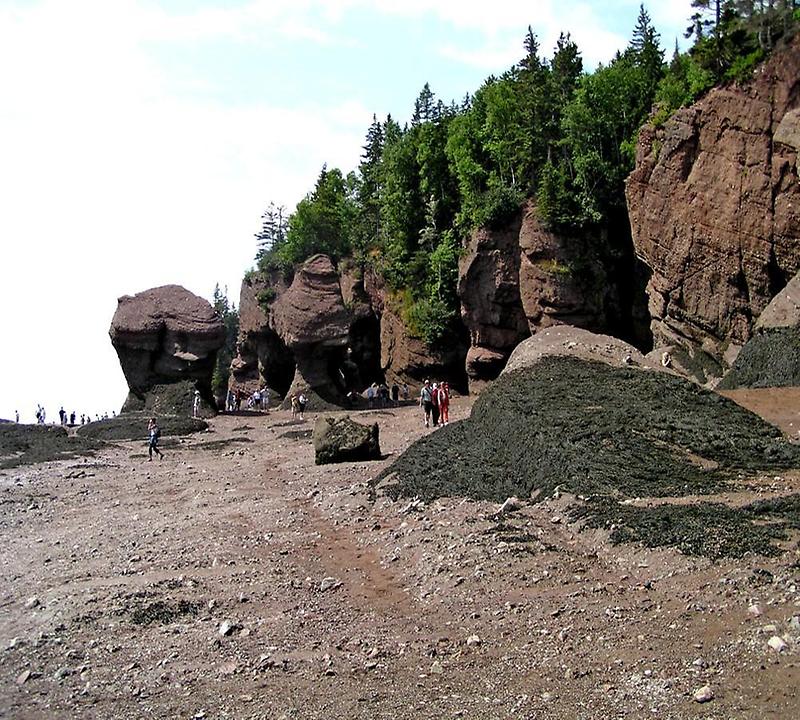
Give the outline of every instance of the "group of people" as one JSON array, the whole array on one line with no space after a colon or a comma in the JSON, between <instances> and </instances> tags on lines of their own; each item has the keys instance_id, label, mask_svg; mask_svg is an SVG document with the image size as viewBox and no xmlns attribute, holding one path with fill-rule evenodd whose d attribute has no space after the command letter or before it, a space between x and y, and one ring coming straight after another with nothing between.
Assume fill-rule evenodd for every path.
<instances>
[{"instance_id":1,"label":"group of people","mask_svg":"<svg viewBox=\"0 0 800 720\"><path fill-rule=\"evenodd\" d=\"M292 419L295 419L299 416L300 421L304 421L304 415L308 402L308 398L304 391L300 391L300 392L291 396L290 400Z\"/></svg>"},{"instance_id":2,"label":"group of people","mask_svg":"<svg viewBox=\"0 0 800 720\"><path fill-rule=\"evenodd\" d=\"M228 390L225 408L226 412L240 411L244 403L248 409L267 411L269 404L269 388L265 385L256 389L253 393L249 395L241 388L232 388Z\"/></svg>"},{"instance_id":3,"label":"group of people","mask_svg":"<svg viewBox=\"0 0 800 720\"><path fill-rule=\"evenodd\" d=\"M403 383L401 386L394 382L391 388L384 383L378 384L374 383L367 388L366 393L368 408L371 409L378 403L380 407L385 408L391 405L398 408L401 395L404 400L408 400L410 395L407 383Z\"/></svg>"},{"instance_id":4,"label":"group of people","mask_svg":"<svg viewBox=\"0 0 800 720\"><path fill-rule=\"evenodd\" d=\"M419 403L423 410L425 427L429 427L431 423L435 427L449 424L450 389L448 382L436 383L426 379L420 391Z\"/></svg>"},{"instance_id":5,"label":"group of people","mask_svg":"<svg viewBox=\"0 0 800 720\"><path fill-rule=\"evenodd\" d=\"M62 406L58 411L59 421L62 426L75 426L78 422L77 412L73 411L68 414ZM46 412L43 406L37 405L35 416L37 424L43 425L46 424ZM92 422L91 416L87 414L81 414L79 420L79 425L84 425ZM110 414L104 413L103 415L97 414L95 419L98 421L108 419ZM15 420L19 424L19 412L15 410ZM112 412L111 417L115 417L117 412Z\"/></svg>"}]
</instances>

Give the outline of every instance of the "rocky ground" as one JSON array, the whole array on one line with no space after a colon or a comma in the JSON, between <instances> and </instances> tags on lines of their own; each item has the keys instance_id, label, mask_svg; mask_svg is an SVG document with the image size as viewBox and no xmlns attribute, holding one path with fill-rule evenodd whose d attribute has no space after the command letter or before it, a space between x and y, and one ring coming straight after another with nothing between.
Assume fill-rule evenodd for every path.
<instances>
[{"instance_id":1,"label":"rocky ground","mask_svg":"<svg viewBox=\"0 0 800 720\"><path fill-rule=\"evenodd\" d=\"M714 561L631 545L611 545L606 530L580 530L566 512L570 499L562 495L499 517L496 503L447 498L428 503L391 499L369 483L399 453L426 431L415 407L359 413L360 419L379 422L386 460L314 467L310 423L293 423L287 412L215 418L209 431L180 439L164 437L165 460L148 462L144 442L120 442L89 457L0 470L0 566L5 579L0 594L0 715L9 718L598 718L790 718L800 716L800 584L798 532L782 543L783 554ZM774 390L727 393L800 439L800 397ZM799 491L800 475L755 473L729 500L735 504ZM454 420L468 415L470 400L454 400Z\"/></svg>"}]
</instances>

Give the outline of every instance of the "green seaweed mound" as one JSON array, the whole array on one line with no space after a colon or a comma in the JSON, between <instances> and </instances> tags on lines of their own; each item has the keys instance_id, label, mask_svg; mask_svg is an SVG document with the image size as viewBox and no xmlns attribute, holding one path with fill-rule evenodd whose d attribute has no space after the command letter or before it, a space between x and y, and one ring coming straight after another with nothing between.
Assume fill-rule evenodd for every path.
<instances>
[{"instance_id":1,"label":"green seaweed mound","mask_svg":"<svg viewBox=\"0 0 800 720\"><path fill-rule=\"evenodd\" d=\"M719 389L756 388L800 386L800 327L782 327L760 331L745 344L731 369L719 384Z\"/></svg>"},{"instance_id":2,"label":"green seaweed mound","mask_svg":"<svg viewBox=\"0 0 800 720\"><path fill-rule=\"evenodd\" d=\"M616 519L619 530L611 541L637 540L680 547L685 551L718 557L712 541L702 542L702 534L689 530L695 519L686 511L666 506L678 526L669 534L653 520L654 510L619 503L632 498L666 498L722 492L739 473L800 467L800 448L785 440L778 429L729 400L669 374L614 367L574 358L546 358L533 367L505 374L475 402L470 419L442 428L416 442L376 479L389 481L386 490L392 496L418 496L428 501L443 496L459 496L499 502L510 496L544 498L559 488L576 495L583 501L580 512L589 525L604 526ZM747 549L762 550L777 531ZM739 553L722 543L722 554Z\"/></svg>"}]
</instances>

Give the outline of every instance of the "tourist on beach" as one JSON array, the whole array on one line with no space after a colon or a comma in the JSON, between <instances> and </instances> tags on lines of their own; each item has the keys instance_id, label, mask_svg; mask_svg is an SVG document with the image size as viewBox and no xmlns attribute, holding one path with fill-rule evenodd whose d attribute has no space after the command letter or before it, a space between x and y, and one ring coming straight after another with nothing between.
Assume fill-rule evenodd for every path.
<instances>
[{"instance_id":1,"label":"tourist on beach","mask_svg":"<svg viewBox=\"0 0 800 720\"><path fill-rule=\"evenodd\" d=\"M408 401L410 398L410 393L408 385L405 381L402 385L402 397L404 401Z\"/></svg>"},{"instance_id":2,"label":"tourist on beach","mask_svg":"<svg viewBox=\"0 0 800 720\"><path fill-rule=\"evenodd\" d=\"M269 403L269 388L265 385L261 391L261 409L264 411L268 411Z\"/></svg>"},{"instance_id":3,"label":"tourist on beach","mask_svg":"<svg viewBox=\"0 0 800 720\"><path fill-rule=\"evenodd\" d=\"M431 394L431 411L432 423L435 428L439 425L440 412L439 403L439 388L437 383L433 383Z\"/></svg>"},{"instance_id":4,"label":"tourist on beach","mask_svg":"<svg viewBox=\"0 0 800 720\"><path fill-rule=\"evenodd\" d=\"M375 385L374 383L367 388L367 396L368 408L372 410L373 406L375 395Z\"/></svg>"},{"instance_id":5,"label":"tourist on beach","mask_svg":"<svg viewBox=\"0 0 800 720\"><path fill-rule=\"evenodd\" d=\"M62 425L62 426L67 424L67 414L63 407L64 406L62 406L59 411L60 424Z\"/></svg>"},{"instance_id":6,"label":"tourist on beach","mask_svg":"<svg viewBox=\"0 0 800 720\"><path fill-rule=\"evenodd\" d=\"M72 427L73 426L75 425L76 415L75 410L70 413L69 419L69 423Z\"/></svg>"},{"instance_id":7,"label":"tourist on beach","mask_svg":"<svg viewBox=\"0 0 800 720\"><path fill-rule=\"evenodd\" d=\"M154 417L149 420L148 426L149 444L148 449L149 457L149 461L152 461L153 451L158 455L161 461L163 458L163 454L157 447L160 437L161 432L155 417Z\"/></svg>"},{"instance_id":8,"label":"tourist on beach","mask_svg":"<svg viewBox=\"0 0 800 720\"><path fill-rule=\"evenodd\" d=\"M304 413L307 405L308 399L304 392L302 390L298 397L298 404L300 420L304 420Z\"/></svg>"},{"instance_id":9,"label":"tourist on beach","mask_svg":"<svg viewBox=\"0 0 800 720\"><path fill-rule=\"evenodd\" d=\"M291 413L293 421L297 417L299 410L299 401L297 395L293 394L290 401L291 407Z\"/></svg>"},{"instance_id":10,"label":"tourist on beach","mask_svg":"<svg viewBox=\"0 0 800 720\"><path fill-rule=\"evenodd\" d=\"M399 407L399 387L395 381L391 388L391 394L392 402L395 407Z\"/></svg>"},{"instance_id":11,"label":"tourist on beach","mask_svg":"<svg viewBox=\"0 0 800 720\"><path fill-rule=\"evenodd\" d=\"M424 419L425 427L429 427L432 410L432 390L430 385L430 381L426 379L421 389L420 394L419 403L424 412Z\"/></svg>"},{"instance_id":12,"label":"tourist on beach","mask_svg":"<svg viewBox=\"0 0 800 720\"><path fill-rule=\"evenodd\" d=\"M450 397L449 384L445 382L441 384L439 391L439 408L442 424L446 426L449 422L449 407Z\"/></svg>"},{"instance_id":13,"label":"tourist on beach","mask_svg":"<svg viewBox=\"0 0 800 720\"><path fill-rule=\"evenodd\" d=\"M19 414L18 410L15 410L15 421L18 425L19 423Z\"/></svg>"},{"instance_id":14,"label":"tourist on beach","mask_svg":"<svg viewBox=\"0 0 800 720\"><path fill-rule=\"evenodd\" d=\"M199 414L201 397L199 390L195 390L193 399L192 418L198 418Z\"/></svg>"}]
</instances>

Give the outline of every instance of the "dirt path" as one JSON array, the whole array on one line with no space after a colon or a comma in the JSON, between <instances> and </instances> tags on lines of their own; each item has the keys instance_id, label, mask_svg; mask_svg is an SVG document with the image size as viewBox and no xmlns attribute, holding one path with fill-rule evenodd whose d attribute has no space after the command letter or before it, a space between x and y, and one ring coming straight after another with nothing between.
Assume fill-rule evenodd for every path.
<instances>
[{"instance_id":1,"label":"dirt path","mask_svg":"<svg viewBox=\"0 0 800 720\"><path fill-rule=\"evenodd\" d=\"M415 509L379 494L373 503L368 483L391 459L424 431L418 411L411 407L361 414L380 424L382 447L391 456L382 462L315 467L307 425L292 424L287 413L215 419L210 433L165 448L165 461L147 463L142 444L123 443L94 460L44 464L0 473L0 569L5 580L0 595L0 717L17 718L512 718L788 718L800 716L798 654L800 604L797 537L782 556L711 562L670 552L609 545L603 531L581 531L566 520L567 497L547 501L498 520L495 505L448 499ZM757 478L755 487L798 491L799 478ZM708 683L716 696L706 704L695 703L691 693ZM766 644L776 634L790 642L780 654ZM460 399L453 406L454 419L467 415L470 402ZM217 448L199 446L218 439Z\"/></svg>"}]
</instances>

